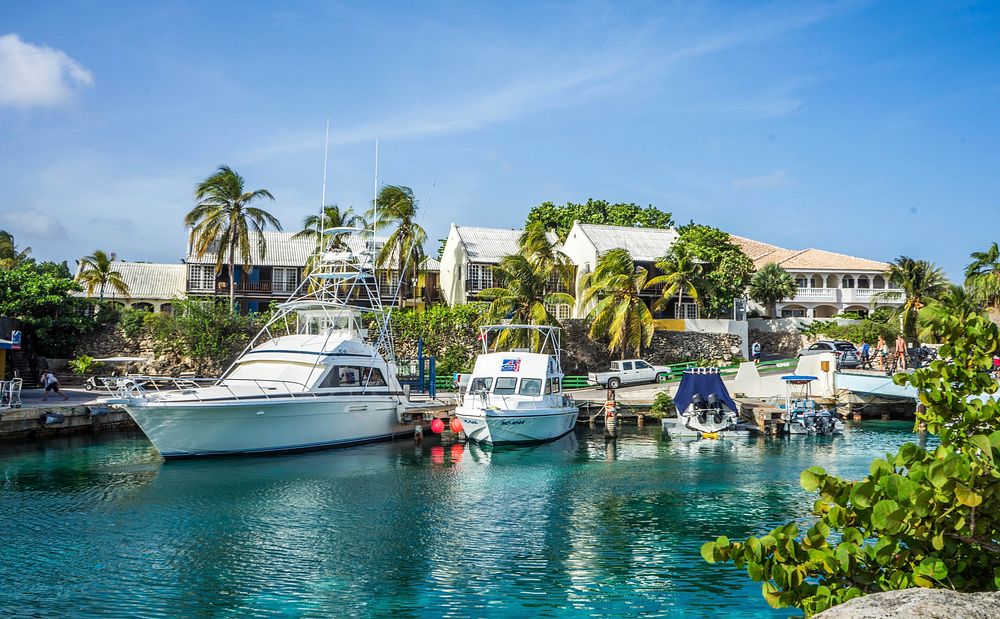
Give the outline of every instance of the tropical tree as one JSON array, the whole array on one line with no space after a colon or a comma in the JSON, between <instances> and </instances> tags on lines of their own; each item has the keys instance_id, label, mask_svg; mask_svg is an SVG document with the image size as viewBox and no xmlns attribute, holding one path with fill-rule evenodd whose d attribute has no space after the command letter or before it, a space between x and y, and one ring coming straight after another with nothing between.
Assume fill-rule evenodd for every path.
<instances>
[{"instance_id":1,"label":"tropical tree","mask_svg":"<svg viewBox=\"0 0 1000 619\"><path fill-rule=\"evenodd\" d=\"M601 256L593 272L584 275L581 282L582 292L582 303L587 304L597 299L597 304L588 315L590 337L594 339L607 339L609 352L620 351L621 359L625 358L626 352L632 350L636 356L641 355L642 348L650 344L654 329L653 318L649 309L640 297L640 293L646 286L648 273L644 268L636 266L629 252L624 249L613 249Z\"/></svg>"},{"instance_id":2,"label":"tropical tree","mask_svg":"<svg viewBox=\"0 0 1000 619\"><path fill-rule=\"evenodd\" d=\"M571 285L574 275L574 267L571 261L560 249L553 235L540 224L533 224L527 226L519 239L520 253L526 257L532 264L548 272L548 274L557 276L567 288Z\"/></svg>"},{"instance_id":3,"label":"tropical tree","mask_svg":"<svg viewBox=\"0 0 1000 619\"><path fill-rule=\"evenodd\" d=\"M642 207L633 203L610 203L604 200L588 199L585 204L568 203L558 206L551 202L545 202L531 209L526 220L526 228L538 223L546 230L554 230L561 240L565 240L575 220L587 224L598 224L655 228L670 228L673 224L672 214L657 209L653 205Z\"/></svg>"},{"instance_id":4,"label":"tropical tree","mask_svg":"<svg viewBox=\"0 0 1000 619\"><path fill-rule=\"evenodd\" d=\"M710 291L712 287L711 282L705 277L704 268L704 263L684 247L674 248L663 258L655 264L662 274L649 280L644 287L649 288L660 285L664 286L661 296L653 305L653 311L663 311L676 296L677 303L675 310L675 317L680 318L680 305L684 294L693 300L698 307L702 307L703 293Z\"/></svg>"},{"instance_id":5,"label":"tropical tree","mask_svg":"<svg viewBox=\"0 0 1000 619\"><path fill-rule=\"evenodd\" d=\"M771 263L766 265L753 275L750 281L749 290L749 295L752 300L765 306L769 317L776 317L776 305L783 300L795 296L797 288L793 277L776 263Z\"/></svg>"},{"instance_id":6,"label":"tropical tree","mask_svg":"<svg viewBox=\"0 0 1000 619\"><path fill-rule=\"evenodd\" d=\"M900 318L903 337L910 342L917 342L917 318L920 309L948 291L948 282L942 270L929 261L912 259L906 256L899 256L887 272L888 281L900 291L884 291L876 294L872 301L877 304L888 300L897 301L902 297L902 304L894 308L894 315Z\"/></svg>"},{"instance_id":7,"label":"tropical tree","mask_svg":"<svg viewBox=\"0 0 1000 619\"><path fill-rule=\"evenodd\" d=\"M307 239L316 241L322 229L345 227L365 228L368 224L361 215L354 212L352 206L342 209L336 205L328 205L323 208L323 214L313 214L305 217L302 224L302 230L293 235L292 239ZM334 246L343 247L343 239L347 233L333 235L332 242Z\"/></svg>"},{"instance_id":8,"label":"tropical tree","mask_svg":"<svg viewBox=\"0 0 1000 619\"><path fill-rule=\"evenodd\" d=\"M989 307L996 308L1000 307L1000 248L995 241L985 252L971 252L972 261L965 270L965 285L973 299Z\"/></svg>"},{"instance_id":9,"label":"tropical tree","mask_svg":"<svg viewBox=\"0 0 1000 619\"><path fill-rule=\"evenodd\" d=\"M523 254L505 256L492 270L497 286L479 291L479 298L490 303L484 317L487 322L496 323L507 319L516 324L559 325L558 321L547 307L556 304L574 304L573 296L562 292L547 292L546 288L552 268L535 262ZM526 330L510 330L502 332L500 343L522 346L527 345L537 346L537 334Z\"/></svg>"},{"instance_id":10,"label":"tropical tree","mask_svg":"<svg viewBox=\"0 0 1000 619\"><path fill-rule=\"evenodd\" d=\"M99 300L103 301L106 287L109 286L123 297L128 298L130 291L120 272L113 269L113 263L116 255L107 253L102 250L95 250L93 254L83 258L78 262L80 269L77 279L86 289L88 295L92 295L95 289L99 289Z\"/></svg>"},{"instance_id":11,"label":"tropical tree","mask_svg":"<svg viewBox=\"0 0 1000 619\"><path fill-rule=\"evenodd\" d=\"M689 223L676 228L679 237L670 247L671 251L686 251L689 255L697 257L702 269L703 279L710 285L701 290L705 293L700 302L702 313L710 317L729 317L733 309L733 300L745 294L755 270L753 263L729 234L717 228L701 224Z\"/></svg>"},{"instance_id":12,"label":"tropical tree","mask_svg":"<svg viewBox=\"0 0 1000 619\"><path fill-rule=\"evenodd\" d=\"M949 283L943 292L934 300L930 302L918 311L917 324L920 341L933 342L940 342L944 334L936 330L938 325L943 324L945 316L964 317L972 315L980 315L984 312L982 305L976 301L966 288L955 284Z\"/></svg>"},{"instance_id":13,"label":"tropical tree","mask_svg":"<svg viewBox=\"0 0 1000 619\"><path fill-rule=\"evenodd\" d=\"M426 232L415 220L418 207L418 203L411 188L402 186L388 185L380 190L376 200L377 211L370 214L377 215L376 228L395 227L377 258L377 267L390 270L394 267L402 282L416 281L424 258L423 244L426 239ZM399 299L400 307L403 301L402 293Z\"/></svg>"},{"instance_id":14,"label":"tropical tree","mask_svg":"<svg viewBox=\"0 0 1000 619\"><path fill-rule=\"evenodd\" d=\"M196 205L185 217L185 225L191 228L190 237L193 250L198 258L214 252L216 260L216 272L221 271L223 264L228 265L230 302L230 307L234 307L235 285L235 268L238 259L245 269L250 267L251 257L251 233L255 238L258 252L263 259L266 252L266 241L262 232L269 225L280 231L280 222L265 210L250 205L262 199L274 200L273 195L266 189L246 191L244 178L229 167L222 164L216 172L199 183L195 191Z\"/></svg>"},{"instance_id":15,"label":"tropical tree","mask_svg":"<svg viewBox=\"0 0 1000 619\"><path fill-rule=\"evenodd\" d=\"M13 268L27 261L31 252L31 248L19 248L16 244L12 234L4 230L0 230L0 268Z\"/></svg>"}]
</instances>

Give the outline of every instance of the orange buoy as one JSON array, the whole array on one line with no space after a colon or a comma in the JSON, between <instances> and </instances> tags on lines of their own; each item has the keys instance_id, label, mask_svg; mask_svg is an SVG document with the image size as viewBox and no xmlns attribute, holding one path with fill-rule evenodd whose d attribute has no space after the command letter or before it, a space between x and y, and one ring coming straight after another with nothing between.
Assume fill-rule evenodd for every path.
<instances>
[{"instance_id":1,"label":"orange buoy","mask_svg":"<svg viewBox=\"0 0 1000 619\"><path fill-rule=\"evenodd\" d=\"M456 417L451 419L449 425L450 429L453 433L457 434L461 432L463 428L460 420Z\"/></svg>"},{"instance_id":2,"label":"orange buoy","mask_svg":"<svg viewBox=\"0 0 1000 619\"><path fill-rule=\"evenodd\" d=\"M431 429L433 433L440 434L444 429L444 422L440 419L434 419L431 423Z\"/></svg>"}]
</instances>

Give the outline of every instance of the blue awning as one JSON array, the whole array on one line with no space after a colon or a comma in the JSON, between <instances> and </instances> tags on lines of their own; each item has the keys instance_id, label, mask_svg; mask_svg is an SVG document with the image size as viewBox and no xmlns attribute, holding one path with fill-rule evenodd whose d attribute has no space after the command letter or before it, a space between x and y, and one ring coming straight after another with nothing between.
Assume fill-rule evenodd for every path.
<instances>
[{"instance_id":1,"label":"blue awning","mask_svg":"<svg viewBox=\"0 0 1000 619\"><path fill-rule=\"evenodd\" d=\"M740 411L729 393L722 380L721 375L717 373L707 374L697 374L685 372L682 377L677 393L673 398L678 411L683 412L689 408L694 394L699 394L706 400L710 394L715 394L724 405L734 412Z\"/></svg>"},{"instance_id":2,"label":"blue awning","mask_svg":"<svg viewBox=\"0 0 1000 619\"><path fill-rule=\"evenodd\" d=\"M783 381L795 383L805 383L817 380L819 379L815 376L805 375L788 375L780 377Z\"/></svg>"}]
</instances>

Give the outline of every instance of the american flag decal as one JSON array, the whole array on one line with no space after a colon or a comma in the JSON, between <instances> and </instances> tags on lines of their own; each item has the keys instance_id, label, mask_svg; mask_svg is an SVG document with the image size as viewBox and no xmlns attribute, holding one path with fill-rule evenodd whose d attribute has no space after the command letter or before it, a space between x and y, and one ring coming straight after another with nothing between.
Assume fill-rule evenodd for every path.
<instances>
[{"instance_id":1,"label":"american flag decal","mask_svg":"<svg viewBox=\"0 0 1000 619\"><path fill-rule=\"evenodd\" d=\"M501 366L501 372L518 372L520 367L520 358L514 359L503 359Z\"/></svg>"}]
</instances>

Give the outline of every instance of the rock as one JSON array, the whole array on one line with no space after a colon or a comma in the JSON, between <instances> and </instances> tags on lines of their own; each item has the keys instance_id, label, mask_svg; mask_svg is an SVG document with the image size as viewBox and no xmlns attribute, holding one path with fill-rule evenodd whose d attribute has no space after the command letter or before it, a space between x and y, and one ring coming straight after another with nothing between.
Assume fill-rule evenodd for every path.
<instances>
[{"instance_id":1,"label":"rock","mask_svg":"<svg viewBox=\"0 0 1000 619\"><path fill-rule=\"evenodd\" d=\"M924 619L1000 619L1000 592L960 593L945 589L910 588L902 590L877 593L854 599L815 615L813 619L878 619L901 618Z\"/></svg>"}]
</instances>

